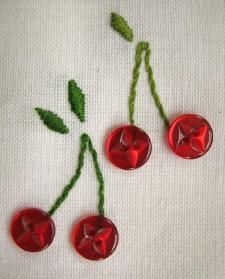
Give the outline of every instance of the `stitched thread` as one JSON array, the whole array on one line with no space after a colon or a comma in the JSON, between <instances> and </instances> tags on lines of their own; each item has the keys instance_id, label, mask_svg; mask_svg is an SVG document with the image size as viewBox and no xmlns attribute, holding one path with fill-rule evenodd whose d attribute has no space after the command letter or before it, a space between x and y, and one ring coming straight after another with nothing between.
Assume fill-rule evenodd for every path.
<instances>
[{"instance_id":1,"label":"stitched thread","mask_svg":"<svg viewBox=\"0 0 225 279\"><path fill-rule=\"evenodd\" d=\"M98 195L99 197L98 210L100 215L104 216L104 201L105 203L104 191L105 187L104 186L104 179L98 162L98 158L97 153L93 146L92 142L89 136L85 134L83 135L86 136L86 141L88 141L89 145L88 145L90 153L91 153L93 161L96 174L96 177L98 181L99 185Z\"/></svg>"},{"instance_id":2,"label":"stitched thread","mask_svg":"<svg viewBox=\"0 0 225 279\"><path fill-rule=\"evenodd\" d=\"M50 111L42 109L43 108L35 108L35 110L38 114L40 118L47 127L52 130L63 134L67 134L69 133L69 129L67 127L64 123L62 119L56 114Z\"/></svg>"},{"instance_id":3,"label":"stitched thread","mask_svg":"<svg viewBox=\"0 0 225 279\"><path fill-rule=\"evenodd\" d=\"M129 26L126 20L121 16L115 13L111 13L111 25L113 29L119 33L120 33L120 35L130 42L134 41L133 40L133 31Z\"/></svg>"},{"instance_id":4,"label":"stitched thread","mask_svg":"<svg viewBox=\"0 0 225 279\"><path fill-rule=\"evenodd\" d=\"M69 102L71 106L71 110L75 113L81 122L84 122L85 120L85 95L83 94L81 89L79 88L74 80L70 80L68 83L68 96Z\"/></svg>"},{"instance_id":5,"label":"stitched thread","mask_svg":"<svg viewBox=\"0 0 225 279\"><path fill-rule=\"evenodd\" d=\"M104 193L104 181L102 173L98 162L97 153L93 146L91 139L87 134L82 134L80 140L80 150L78 160L78 164L76 169L75 174L71 179L69 183L64 189L61 194L57 199L54 204L48 212L50 216L54 214L56 211L62 204L68 196L69 193L75 185L81 174L81 171L83 167L84 163L84 155L88 147L89 150L92 156L93 161L97 179L99 184L99 189L98 194L99 198L98 209L100 215L104 216L104 200L105 202Z\"/></svg>"},{"instance_id":6,"label":"stitched thread","mask_svg":"<svg viewBox=\"0 0 225 279\"><path fill-rule=\"evenodd\" d=\"M145 52L144 63L145 61L145 67L148 77L148 81L150 86L151 92L151 94L154 100L155 104L159 111L161 117L164 122L165 125L168 129L169 125L169 120L161 103L160 98L157 92L156 83L154 79L153 71L151 66L150 63L150 59L151 51L148 42L139 42L136 48L135 61L135 65L133 71L129 101L129 119L131 124L135 124L134 123L135 99L137 94L136 87L139 79L140 73L140 68L142 61L142 53Z\"/></svg>"}]
</instances>

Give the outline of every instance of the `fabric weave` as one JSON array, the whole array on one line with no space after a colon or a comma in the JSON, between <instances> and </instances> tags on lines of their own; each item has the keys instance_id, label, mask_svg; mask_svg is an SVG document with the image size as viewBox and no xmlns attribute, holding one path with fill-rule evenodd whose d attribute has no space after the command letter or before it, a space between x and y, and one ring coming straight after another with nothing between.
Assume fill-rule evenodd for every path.
<instances>
[{"instance_id":1,"label":"fabric weave","mask_svg":"<svg viewBox=\"0 0 225 279\"><path fill-rule=\"evenodd\" d=\"M225 126L225 31L224 0L151 0L95 0L0 0L0 107L0 183L1 187L0 206L0 279L48 279L52 278L117 279L225 279L225 146L224 142ZM65 204L53 217L56 225L56 236L51 246L42 253L36 254L25 253L14 245L9 233L10 219L16 211L25 207L37 207L47 211L73 174L79 150L79 137L83 132L88 133L94 143L105 180L105 216L112 220L119 232L119 244L114 254L105 261L94 263L82 259L76 252L70 242L73 225L86 216L97 213L96 206L98 199L96 178L91 158L87 159L80 179ZM159 94L171 121L182 113L197 113L206 118L214 129L214 141L211 149L207 155L193 161L182 160L171 152L166 142L165 128L151 97L143 64L141 70L142 74L138 83L135 115L136 125L147 132L153 144L152 154L147 164L141 168L130 172L117 169L106 158L103 147L107 134L117 126L129 123L128 101L136 44L142 40L150 42L152 50L151 62ZM67 84L70 79L75 79L85 93L86 107L86 123L81 123L71 111L68 101ZM70 129L70 134L64 135L52 132L43 125L33 109L38 106L59 113ZM134 43L126 42L110 25L110 15L113 11L122 15L134 30Z\"/></svg>"}]
</instances>

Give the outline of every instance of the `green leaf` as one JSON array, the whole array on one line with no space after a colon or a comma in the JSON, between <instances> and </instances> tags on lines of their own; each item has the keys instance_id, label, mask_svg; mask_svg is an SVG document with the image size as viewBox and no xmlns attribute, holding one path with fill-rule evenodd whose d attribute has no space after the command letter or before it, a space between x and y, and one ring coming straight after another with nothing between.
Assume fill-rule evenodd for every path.
<instances>
[{"instance_id":1,"label":"green leaf","mask_svg":"<svg viewBox=\"0 0 225 279\"><path fill-rule=\"evenodd\" d=\"M84 122L85 120L85 95L83 94L81 89L79 88L74 80L70 80L68 83L68 92L69 102L71 106L71 110L75 113L81 122Z\"/></svg>"},{"instance_id":2,"label":"green leaf","mask_svg":"<svg viewBox=\"0 0 225 279\"><path fill-rule=\"evenodd\" d=\"M112 13L111 16L111 24L112 28L116 31L127 40L130 42L134 41L133 40L133 31L129 26L126 20L121 16L115 13Z\"/></svg>"},{"instance_id":3,"label":"green leaf","mask_svg":"<svg viewBox=\"0 0 225 279\"><path fill-rule=\"evenodd\" d=\"M47 127L52 130L60 133L65 134L69 133L69 129L66 126L61 118L56 114L50 111L42 109L43 108L35 108L35 110L38 114L40 117L40 118Z\"/></svg>"}]
</instances>

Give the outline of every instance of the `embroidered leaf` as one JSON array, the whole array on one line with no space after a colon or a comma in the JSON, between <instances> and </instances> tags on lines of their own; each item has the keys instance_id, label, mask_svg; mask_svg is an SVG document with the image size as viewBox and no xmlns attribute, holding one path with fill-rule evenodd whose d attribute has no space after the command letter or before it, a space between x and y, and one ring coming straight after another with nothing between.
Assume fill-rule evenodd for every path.
<instances>
[{"instance_id":1,"label":"embroidered leaf","mask_svg":"<svg viewBox=\"0 0 225 279\"><path fill-rule=\"evenodd\" d=\"M115 13L112 13L111 16L111 24L112 28L116 31L127 40L130 42L134 41L133 40L133 31L129 26L126 20L121 16Z\"/></svg>"},{"instance_id":2,"label":"embroidered leaf","mask_svg":"<svg viewBox=\"0 0 225 279\"><path fill-rule=\"evenodd\" d=\"M71 106L71 110L75 113L81 122L84 122L85 120L85 95L83 94L81 89L79 88L74 80L70 80L68 83L68 86L69 102Z\"/></svg>"},{"instance_id":3,"label":"embroidered leaf","mask_svg":"<svg viewBox=\"0 0 225 279\"><path fill-rule=\"evenodd\" d=\"M65 134L69 133L69 130L66 126L61 118L56 114L50 111L45 110L41 108L35 108L36 111L40 117L40 118L47 127L52 130L60 133Z\"/></svg>"}]
</instances>

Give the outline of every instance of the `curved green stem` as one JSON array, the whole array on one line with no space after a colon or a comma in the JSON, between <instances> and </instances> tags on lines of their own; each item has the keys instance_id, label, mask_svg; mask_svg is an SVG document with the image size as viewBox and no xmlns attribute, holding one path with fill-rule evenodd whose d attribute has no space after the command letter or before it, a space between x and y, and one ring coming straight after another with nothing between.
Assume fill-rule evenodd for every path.
<instances>
[{"instance_id":1,"label":"curved green stem","mask_svg":"<svg viewBox=\"0 0 225 279\"><path fill-rule=\"evenodd\" d=\"M135 100L137 93L136 87L139 79L140 73L140 68L142 61L142 53L145 52L145 56L144 60L145 64L145 68L148 76L148 81L150 86L151 92L151 94L158 109L161 117L164 122L165 125L168 129L169 125L169 120L161 103L160 98L158 94L152 68L150 64L150 59L151 51L148 42L139 42L137 45L136 49L135 60L135 65L133 71L132 81L131 85L129 101L129 120L131 124L135 124L134 123Z\"/></svg>"},{"instance_id":2,"label":"curved green stem","mask_svg":"<svg viewBox=\"0 0 225 279\"><path fill-rule=\"evenodd\" d=\"M83 167L84 163L84 155L88 147L89 150L92 156L93 161L97 179L99 184L99 189L98 193L99 197L99 201L98 208L99 214L104 216L104 181L102 173L98 162L97 153L93 146L91 139L87 134L82 134L80 140L80 150L78 160L78 164L74 175L71 179L69 183L63 190L61 194L56 200L52 207L51 208L48 212L50 216L54 214L59 207L60 207L67 197L68 197L69 193L75 185L81 174L81 171Z\"/></svg>"}]
</instances>

